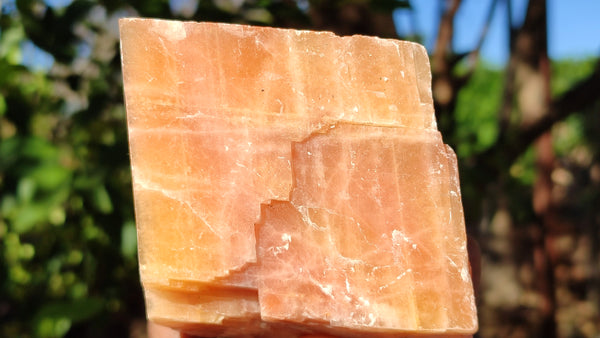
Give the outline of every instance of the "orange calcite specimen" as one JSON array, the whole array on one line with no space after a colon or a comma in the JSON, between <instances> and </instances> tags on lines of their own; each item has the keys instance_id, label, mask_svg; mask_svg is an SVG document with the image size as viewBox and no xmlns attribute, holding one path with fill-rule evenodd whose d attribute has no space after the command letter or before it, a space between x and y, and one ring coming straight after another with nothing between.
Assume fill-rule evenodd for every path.
<instances>
[{"instance_id":1,"label":"orange calcite specimen","mask_svg":"<svg viewBox=\"0 0 600 338\"><path fill-rule=\"evenodd\" d=\"M144 19L121 19L120 24L124 82L129 131L141 275L150 320L198 335L298 337L302 334L328 334L362 337L384 337L401 334L461 335L473 333L477 327L473 293L469 272L456 160L451 149L444 145L436 128L430 88L431 77L425 48L413 43L360 36L339 37L327 32L300 31L211 23L199 23Z\"/></svg>"}]
</instances>

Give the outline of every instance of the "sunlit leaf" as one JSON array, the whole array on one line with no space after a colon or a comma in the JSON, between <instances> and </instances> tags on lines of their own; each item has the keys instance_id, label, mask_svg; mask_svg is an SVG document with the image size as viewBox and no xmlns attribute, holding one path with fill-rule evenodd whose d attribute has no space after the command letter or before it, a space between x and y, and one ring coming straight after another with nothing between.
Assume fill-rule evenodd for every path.
<instances>
[{"instance_id":1,"label":"sunlit leaf","mask_svg":"<svg viewBox=\"0 0 600 338\"><path fill-rule=\"evenodd\" d=\"M31 229L36 225L45 222L47 217L48 211L44 205L38 204L30 204L25 208L21 208L16 214L13 220L12 225L12 229L17 233L21 234L27 232Z\"/></svg>"},{"instance_id":2,"label":"sunlit leaf","mask_svg":"<svg viewBox=\"0 0 600 338\"><path fill-rule=\"evenodd\" d=\"M96 188L93 193L93 201L94 205L97 209L99 211L106 214L110 213L113 209L113 205L107 190L103 185Z\"/></svg>"},{"instance_id":3,"label":"sunlit leaf","mask_svg":"<svg viewBox=\"0 0 600 338\"><path fill-rule=\"evenodd\" d=\"M62 337L68 332L71 327L71 322L68 318L63 317L59 318L43 318L37 323L36 332L39 337Z\"/></svg>"},{"instance_id":4,"label":"sunlit leaf","mask_svg":"<svg viewBox=\"0 0 600 338\"><path fill-rule=\"evenodd\" d=\"M72 250L68 255L66 261L66 263L73 265L77 265L81 263L83 258L83 253L79 250Z\"/></svg>"},{"instance_id":5,"label":"sunlit leaf","mask_svg":"<svg viewBox=\"0 0 600 338\"><path fill-rule=\"evenodd\" d=\"M33 258L35 254L35 250L34 246L28 243L27 243L20 245L20 258L24 260L29 260Z\"/></svg>"},{"instance_id":6,"label":"sunlit leaf","mask_svg":"<svg viewBox=\"0 0 600 338\"><path fill-rule=\"evenodd\" d=\"M88 293L88 288L86 284L82 283L76 283L76 284L72 286L70 290L70 294L73 299L80 299L86 297Z\"/></svg>"},{"instance_id":7,"label":"sunlit leaf","mask_svg":"<svg viewBox=\"0 0 600 338\"><path fill-rule=\"evenodd\" d=\"M135 222L129 221L122 226L121 231L121 251L122 255L128 258L134 258L137 252L137 235L136 231Z\"/></svg>"},{"instance_id":8,"label":"sunlit leaf","mask_svg":"<svg viewBox=\"0 0 600 338\"><path fill-rule=\"evenodd\" d=\"M12 265L18 262L20 254L20 242L18 234L11 232L6 235L3 242L4 246L4 257L5 261L10 265Z\"/></svg>"},{"instance_id":9,"label":"sunlit leaf","mask_svg":"<svg viewBox=\"0 0 600 338\"><path fill-rule=\"evenodd\" d=\"M11 195L5 195L0 202L0 213L5 217L9 218L11 214L13 214L14 211L17 206L17 203L15 198Z\"/></svg>"},{"instance_id":10,"label":"sunlit leaf","mask_svg":"<svg viewBox=\"0 0 600 338\"><path fill-rule=\"evenodd\" d=\"M19 265L15 265L10 268L9 273L9 279L14 282L18 284L26 284L30 282L31 278L31 273L24 269L23 266Z\"/></svg>"},{"instance_id":11,"label":"sunlit leaf","mask_svg":"<svg viewBox=\"0 0 600 338\"><path fill-rule=\"evenodd\" d=\"M64 223L66 216L65 209L60 206L56 206L50 210L48 217L48 221L52 224L55 225L59 225Z\"/></svg>"},{"instance_id":12,"label":"sunlit leaf","mask_svg":"<svg viewBox=\"0 0 600 338\"><path fill-rule=\"evenodd\" d=\"M272 15L268 10L261 8L257 8L255 9L251 9L244 11L244 18L250 22L254 22L262 24L271 24L274 20L273 16Z\"/></svg>"},{"instance_id":13,"label":"sunlit leaf","mask_svg":"<svg viewBox=\"0 0 600 338\"><path fill-rule=\"evenodd\" d=\"M486 149L494 144L498 135L498 124L493 121L487 121L481 124L480 128L476 131L479 147L482 149Z\"/></svg>"},{"instance_id":14,"label":"sunlit leaf","mask_svg":"<svg viewBox=\"0 0 600 338\"><path fill-rule=\"evenodd\" d=\"M22 142L20 151L21 156L31 159L42 161L49 160L56 160L58 157L58 150L56 146L50 143L43 139L35 137L28 137Z\"/></svg>"},{"instance_id":15,"label":"sunlit leaf","mask_svg":"<svg viewBox=\"0 0 600 338\"><path fill-rule=\"evenodd\" d=\"M584 143L585 134L584 133L585 128L583 119L580 114L576 114L555 125L552 131L554 150L559 155L566 155L580 145Z\"/></svg>"},{"instance_id":16,"label":"sunlit leaf","mask_svg":"<svg viewBox=\"0 0 600 338\"><path fill-rule=\"evenodd\" d=\"M4 96L0 94L0 116L4 115L6 111L6 102Z\"/></svg>"},{"instance_id":17,"label":"sunlit leaf","mask_svg":"<svg viewBox=\"0 0 600 338\"><path fill-rule=\"evenodd\" d=\"M535 161L535 152L532 146L510 167L510 175L525 186L532 186L534 182L536 173L535 172L534 159Z\"/></svg>"},{"instance_id":18,"label":"sunlit leaf","mask_svg":"<svg viewBox=\"0 0 600 338\"><path fill-rule=\"evenodd\" d=\"M70 178L71 174L69 170L58 165L54 164L49 164L47 165L38 166L29 173L29 177L34 180L36 184L39 188L47 191L51 191L56 189L62 185L67 184Z\"/></svg>"},{"instance_id":19,"label":"sunlit leaf","mask_svg":"<svg viewBox=\"0 0 600 338\"><path fill-rule=\"evenodd\" d=\"M11 27L2 31L2 34L0 34L0 57L1 57L7 60L9 64L16 65L20 64L22 59L21 54L20 42L24 39L24 32L22 26L17 26L15 27Z\"/></svg>"},{"instance_id":20,"label":"sunlit leaf","mask_svg":"<svg viewBox=\"0 0 600 338\"><path fill-rule=\"evenodd\" d=\"M0 240L1 240L6 236L8 229L8 228L5 222L3 222L0 218Z\"/></svg>"},{"instance_id":21,"label":"sunlit leaf","mask_svg":"<svg viewBox=\"0 0 600 338\"><path fill-rule=\"evenodd\" d=\"M36 181L29 177L23 177L19 182L17 186L17 197L21 203L27 203L32 200L36 190Z\"/></svg>"}]
</instances>

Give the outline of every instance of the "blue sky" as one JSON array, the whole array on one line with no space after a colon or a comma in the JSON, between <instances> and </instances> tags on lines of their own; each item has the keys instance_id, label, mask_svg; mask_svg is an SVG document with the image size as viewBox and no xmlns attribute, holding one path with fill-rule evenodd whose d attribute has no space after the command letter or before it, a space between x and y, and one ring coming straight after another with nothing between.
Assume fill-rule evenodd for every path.
<instances>
[{"instance_id":1,"label":"blue sky","mask_svg":"<svg viewBox=\"0 0 600 338\"><path fill-rule=\"evenodd\" d=\"M598 56L600 52L600 0L548 0L548 25L549 53L551 58L558 59L570 58L575 59ZM493 0L463 0L455 20L455 50L459 52L470 50L475 47L486 18L488 9ZM506 22L507 15L504 4L506 0L500 0L489 31L483 46L482 55L486 61L500 65L506 62L508 58L508 34ZM411 3L417 15L417 28L425 38L424 44L431 52L437 33L437 22L439 15L439 0L412 0ZM513 0L513 17L516 23L521 23L524 17L528 0Z\"/></svg>"},{"instance_id":2,"label":"blue sky","mask_svg":"<svg viewBox=\"0 0 600 338\"><path fill-rule=\"evenodd\" d=\"M580 59L588 57L598 57L600 53L600 21L597 17L600 13L600 0L548 0L548 17L549 25L548 32L550 57L554 59ZM455 20L455 34L454 47L457 52L469 51L474 48L477 42L486 17L488 9L493 0L463 0ZM482 58L488 62L501 66L508 60L508 34L506 20L505 0L498 0L499 6L496 11L482 50ZM437 33L440 0L411 0L416 16L416 30L425 37L424 43L431 53ZM48 69L54 61L50 56L40 51L30 42L25 42L23 46L24 63L31 67L39 69ZM516 23L520 24L524 17L528 0L513 0L513 17ZM407 20L408 16L402 14L402 9L396 17L399 29L403 30L410 29L410 24ZM45 0L52 6L61 7L69 4L73 0Z\"/></svg>"}]
</instances>

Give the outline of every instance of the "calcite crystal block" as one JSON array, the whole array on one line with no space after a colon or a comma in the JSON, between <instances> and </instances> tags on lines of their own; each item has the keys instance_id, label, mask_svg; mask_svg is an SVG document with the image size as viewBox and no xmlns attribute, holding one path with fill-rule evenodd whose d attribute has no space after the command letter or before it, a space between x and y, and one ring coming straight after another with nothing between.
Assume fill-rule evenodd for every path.
<instances>
[{"instance_id":1,"label":"calcite crystal block","mask_svg":"<svg viewBox=\"0 0 600 338\"><path fill-rule=\"evenodd\" d=\"M197 335L297 337L302 334L328 334L362 337L386 337L390 335L467 335L477 330L476 312L468 264L456 160L453 151L443 144L435 123L430 87L431 77L425 48L413 43L360 36L340 37L327 33L211 23L199 23L144 19L120 20L123 69L133 179L141 278L145 291L149 319Z\"/></svg>"}]
</instances>

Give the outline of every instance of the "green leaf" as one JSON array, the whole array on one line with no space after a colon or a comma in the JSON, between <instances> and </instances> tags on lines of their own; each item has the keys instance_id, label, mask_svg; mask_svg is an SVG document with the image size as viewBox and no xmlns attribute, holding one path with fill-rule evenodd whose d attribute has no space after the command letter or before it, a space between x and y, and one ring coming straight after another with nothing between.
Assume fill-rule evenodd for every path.
<instances>
[{"instance_id":1,"label":"green leaf","mask_svg":"<svg viewBox=\"0 0 600 338\"><path fill-rule=\"evenodd\" d=\"M60 225L64 223L66 218L66 214L64 208L60 206L57 206L50 210L48 216L48 220L51 224L56 225Z\"/></svg>"},{"instance_id":2,"label":"green leaf","mask_svg":"<svg viewBox=\"0 0 600 338\"><path fill-rule=\"evenodd\" d=\"M71 173L70 171L58 165L52 164L39 166L32 170L29 175L37 184L40 189L47 191L52 191L57 189L62 185L66 184L70 181Z\"/></svg>"},{"instance_id":3,"label":"green leaf","mask_svg":"<svg viewBox=\"0 0 600 338\"><path fill-rule=\"evenodd\" d=\"M28 158L33 160L44 161L57 160L58 156L58 148L54 145L43 139L36 137L28 137L23 140L21 145L20 154L23 157Z\"/></svg>"},{"instance_id":4,"label":"green leaf","mask_svg":"<svg viewBox=\"0 0 600 338\"><path fill-rule=\"evenodd\" d=\"M519 158L515 162L509 169L510 175L514 178L520 183L525 186L532 186L535 180L536 173L535 168L535 154L534 147L530 146L524 154Z\"/></svg>"},{"instance_id":5,"label":"green leaf","mask_svg":"<svg viewBox=\"0 0 600 338\"><path fill-rule=\"evenodd\" d=\"M35 254L35 250L34 246L28 243L25 243L20 246L20 258L23 260L29 260L33 258Z\"/></svg>"},{"instance_id":6,"label":"green leaf","mask_svg":"<svg viewBox=\"0 0 600 338\"><path fill-rule=\"evenodd\" d=\"M137 252L137 234L135 224L133 221L128 221L122 226L121 231L121 252L124 257L130 258L134 258Z\"/></svg>"},{"instance_id":7,"label":"green leaf","mask_svg":"<svg viewBox=\"0 0 600 338\"><path fill-rule=\"evenodd\" d=\"M560 156L566 156L579 146L585 142L585 124L581 114L573 114L564 120L556 124L555 125L552 130L554 151Z\"/></svg>"},{"instance_id":8,"label":"green leaf","mask_svg":"<svg viewBox=\"0 0 600 338\"><path fill-rule=\"evenodd\" d=\"M20 240L19 235L13 232L9 232L6 236L4 240L4 261L10 265L16 264L18 262L20 254Z\"/></svg>"},{"instance_id":9,"label":"green leaf","mask_svg":"<svg viewBox=\"0 0 600 338\"><path fill-rule=\"evenodd\" d=\"M4 96L0 94L0 116L3 116L5 114L7 106L6 103Z\"/></svg>"},{"instance_id":10,"label":"green leaf","mask_svg":"<svg viewBox=\"0 0 600 338\"><path fill-rule=\"evenodd\" d=\"M0 240L1 240L6 236L8 231L8 227L7 224L0 219Z\"/></svg>"},{"instance_id":11,"label":"green leaf","mask_svg":"<svg viewBox=\"0 0 600 338\"><path fill-rule=\"evenodd\" d=\"M477 134L478 144L482 149L486 149L494 144L498 135L498 128L497 124L493 121L489 122L482 123L479 129L477 129Z\"/></svg>"},{"instance_id":12,"label":"green leaf","mask_svg":"<svg viewBox=\"0 0 600 338\"><path fill-rule=\"evenodd\" d=\"M272 24L274 20L274 19L272 15L268 10L261 8L252 8L254 9L249 9L244 11L243 14L244 18L250 22L254 22L262 24Z\"/></svg>"},{"instance_id":13,"label":"green leaf","mask_svg":"<svg viewBox=\"0 0 600 338\"><path fill-rule=\"evenodd\" d=\"M29 283L31 280L31 273L28 271L24 269L22 265L18 264L11 267L9 271L9 279L17 284L25 285Z\"/></svg>"},{"instance_id":14,"label":"green leaf","mask_svg":"<svg viewBox=\"0 0 600 338\"><path fill-rule=\"evenodd\" d=\"M79 250L71 250L66 258L66 263L67 263L71 265L77 265L81 263L83 259L83 253Z\"/></svg>"},{"instance_id":15,"label":"green leaf","mask_svg":"<svg viewBox=\"0 0 600 338\"><path fill-rule=\"evenodd\" d=\"M17 203L15 197L11 195L5 195L1 202L0 203L0 215L2 215L5 217L9 218L10 216L14 211L17 207Z\"/></svg>"},{"instance_id":16,"label":"green leaf","mask_svg":"<svg viewBox=\"0 0 600 338\"><path fill-rule=\"evenodd\" d=\"M34 179L27 177L23 177L25 178L20 179L17 187L17 196L20 203L26 203L30 202L35 194L36 188L36 183Z\"/></svg>"},{"instance_id":17,"label":"green leaf","mask_svg":"<svg viewBox=\"0 0 600 338\"><path fill-rule=\"evenodd\" d=\"M95 187L101 184L102 180L103 182L101 175L95 175L89 174L87 175L81 175L74 178L73 183L73 187L78 190L90 190Z\"/></svg>"},{"instance_id":18,"label":"green leaf","mask_svg":"<svg viewBox=\"0 0 600 338\"><path fill-rule=\"evenodd\" d=\"M0 35L0 58L5 58L9 64L14 65L20 65L22 58L20 43L24 38L25 34L24 35L23 27L19 25L19 26L9 28L3 31Z\"/></svg>"},{"instance_id":19,"label":"green leaf","mask_svg":"<svg viewBox=\"0 0 600 338\"><path fill-rule=\"evenodd\" d=\"M0 145L0 171L4 171L15 163L20 155L19 147L20 141L17 137L13 137L1 140Z\"/></svg>"},{"instance_id":20,"label":"green leaf","mask_svg":"<svg viewBox=\"0 0 600 338\"><path fill-rule=\"evenodd\" d=\"M14 232L21 234L27 232L33 228L37 224L45 222L47 217L48 211L46 206L42 204L29 204L24 207L18 209L18 211L13 219L12 228Z\"/></svg>"},{"instance_id":21,"label":"green leaf","mask_svg":"<svg viewBox=\"0 0 600 338\"><path fill-rule=\"evenodd\" d=\"M36 326L37 336L42 337L61 337L65 335L69 330L71 326L71 321L67 318L43 318L38 322Z\"/></svg>"},{"instance_id":22,"label":"green leaf","mask_svg":"<svg viewBox=\"0 0 600 338\"><path fill-rule=\"evenodd\" d=\"M73 285L70 290L70 294L73 299L80 299L86 297L88 293L88 286L84 283L79 282Z\"/></svg>"},{"instance_id":23,"label":"green leaf","mask_svg":"<svg viewBox=\"0 0 600 338\"><path fill-rule=\"evenodd\" d=\"M104 306L104 302L99 298L92 297L88 298L67 302L55 302L46 304L37 312L36 317L38 323L45 319L53 319L55 320L64 318L67 319L73 323L76 323L87 320L95 316L101 312Z\"/></svg>"},{"instance_id":24,"label":"green leaf","mask_svg":"<svg viewBox=\"0 0 600 338\"><path fill-rule=\"evenodd\" d=\"M113 210L113 206L109 195L104 185L102 185L94 189L93 196L93 203L97 210L105 214L111 213Z\"/></svg>"}]
</instances>

